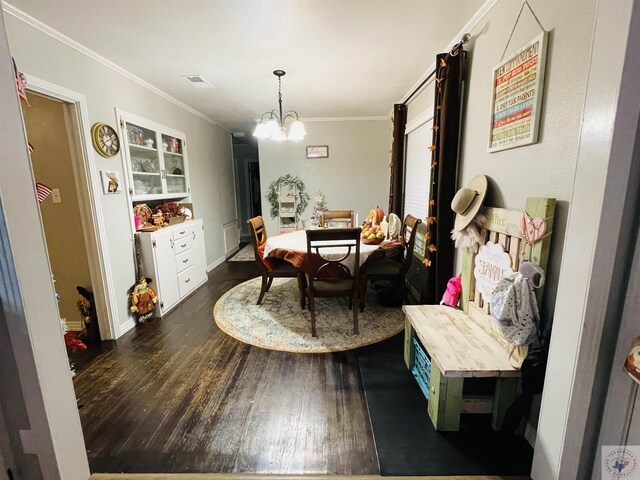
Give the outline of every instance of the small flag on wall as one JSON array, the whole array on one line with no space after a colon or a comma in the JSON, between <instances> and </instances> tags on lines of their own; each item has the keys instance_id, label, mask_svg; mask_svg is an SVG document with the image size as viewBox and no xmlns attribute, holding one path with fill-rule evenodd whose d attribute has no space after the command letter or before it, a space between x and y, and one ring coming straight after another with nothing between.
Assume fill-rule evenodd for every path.
<instances>
[{"instance_id":1,"label":"small flag on wall","mask_svg":"<svg viewBox=\"0 0 640 480\"><path fill-rule=\"evenodd\" d=\"M51 194L52 190L51 188L43 184L38 182L37 184L36 182L36 191L38 202L41 203Z\"/></svg>"},{"instance_id":2,"label":"small flag on wall","mask_svg":"<svg viewBox=\"0 0 640 480\"><path fill-rule=\"evenodd\" d=\"M16 86L19 97L23 99L29 106L29 103L26 94L26 78L23 73L19 71L16 64L15 59L12 58L16 83Z\"/></svg>"}]
</instances>

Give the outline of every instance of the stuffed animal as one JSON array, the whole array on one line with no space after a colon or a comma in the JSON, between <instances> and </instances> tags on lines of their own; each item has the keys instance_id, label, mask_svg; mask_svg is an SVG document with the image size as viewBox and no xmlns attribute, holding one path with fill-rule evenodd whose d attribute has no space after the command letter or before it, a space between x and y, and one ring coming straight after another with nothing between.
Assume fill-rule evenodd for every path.
<instances>
[{"instance_id":1,"label":"stuffed animal","mask_svg":"<svg viewBox=\"0 0 640 480\"><path fill-rule=\"evenodd\" d=\"M130 310L138 315L138 320L140 323L144 323L153 317L153 312L155 304L157 301L157 297L154 291L148 287L146 278L142 277L134 287L131 296L131 305Z\"/></svg>"},{"instance_id":2,"label":"stuffed animal","mask_svg":"<svg viewBox=\"0 0 640 480\"><path fill-rule=\"evenodd\" d=\"M459 301L461 290L461 275L454 277L448 281L447 287L442 299L441 304L453 307L457 306Z\"/></svg>"}]
</instances>

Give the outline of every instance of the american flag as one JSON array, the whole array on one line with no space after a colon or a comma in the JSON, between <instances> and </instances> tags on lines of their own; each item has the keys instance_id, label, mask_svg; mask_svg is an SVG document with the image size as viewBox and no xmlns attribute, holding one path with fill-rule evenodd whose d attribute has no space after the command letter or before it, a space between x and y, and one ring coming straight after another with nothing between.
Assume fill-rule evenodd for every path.
<instances>
[{"instance_id":1,"label":"american flag","mask_svg":"<svg viewBox=\"0 0 640 480\"><path fill-rule=\"evenodd\" d=\"M38 182L37 184L36 182L36 192L39 203L41 203L51 194L52 190L51 188L43 184Z\"/></svg>"},{"instance_id":2,"label":"american flag","mask_svg":"<svg viewBox=\"0 0 640 480\"><path fill-rule=\"evenodd\" d=\"M16 86L19 97L23 99L29 106L29 103L26 94L26 79L23 73L19 71L16 64L15 59L12 58L13 65L16 82Z\"/></svg>"}]
</instances>

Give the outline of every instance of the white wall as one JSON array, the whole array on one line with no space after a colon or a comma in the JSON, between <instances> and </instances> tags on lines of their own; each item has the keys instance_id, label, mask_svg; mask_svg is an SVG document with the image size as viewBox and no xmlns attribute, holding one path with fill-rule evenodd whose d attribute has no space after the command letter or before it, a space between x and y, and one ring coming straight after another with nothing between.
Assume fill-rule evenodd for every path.
<instances>
[{"instance_id":1,"label":"white wall","mask_svg":"<svg viewBox=\"0 0 640 480\"><path fill-rule=\"evenodd\" d=\"M391 122L387 120L373 120L369 121L339 121L305 122L307 134L304 140L297 142L276 142L269 139L259 140L259 153L263 216L270 236L278 232L277 219L270 219L270 206L266 197L270 183L279 177L288 173L301 179L311 198L308 207L300 218L307 219L312 215L315 194L319 189L324 193L328 209L341 209L356 210L362 222L370 209L378 205L386 212L388 205ZM329 158L306 159L306 145L329 145Z\"/></svg>"},{"instance_id":2,"label":"white wall","mask_svg":"<svg viewBox=\"0 0 640 480\"><path fill-rule=\"evenodd\" d=\"M10 15L6 15L5 19L10 48L21 70L26 73L87 96L90 123L101 121L116 127L116 107L186 133L188 145L192 198L196 215L204 219L207 263L211 264L225 257L221 224L236 219L230 134L220 127L208 122L100 63ZM108 227L107 242L117 299L119 324L130 326L127 298L127 290L135 281L133 247L128 214L130 206L126 195L101 196L105 223ZM97 170L124 170L122 154L107 160L92 151Z\"/></svg>"}]
</instances>

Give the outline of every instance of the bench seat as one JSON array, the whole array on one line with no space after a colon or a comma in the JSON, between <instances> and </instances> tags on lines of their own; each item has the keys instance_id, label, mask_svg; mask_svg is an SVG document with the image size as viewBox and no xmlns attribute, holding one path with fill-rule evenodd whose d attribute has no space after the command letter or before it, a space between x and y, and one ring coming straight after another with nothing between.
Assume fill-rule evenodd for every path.
<instances>
[{"instance_id":1,"label":"bench seat","mask_svg":"<svg viewBox=\"0 0 640 480\"><path fill-rule=\"evenodd\" d=\"M510 364L508 352L498 341L460 309L446 306L434 305L404 305L403 310L406 317L410 322L415 333L442 375L449 377L519 377L521 372Z\"/></svg>"}]
</instances>

